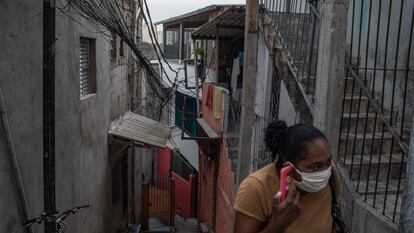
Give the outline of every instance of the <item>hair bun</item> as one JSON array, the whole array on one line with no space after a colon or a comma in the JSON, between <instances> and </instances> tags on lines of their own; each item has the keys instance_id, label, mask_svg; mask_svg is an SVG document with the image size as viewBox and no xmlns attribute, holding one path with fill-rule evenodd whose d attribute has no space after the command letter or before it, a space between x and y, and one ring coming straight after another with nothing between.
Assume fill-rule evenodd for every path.
<instances>
[{"instance_id":1,"label":"hair bun","mask_svg":"<svg viewBox=\"0 0 414 233\"><path fill-rule=\"evenodd\" d=\"M288 128L286 122L282 121L275 121L271 123L270 123L266 129L264 140L268 149L269 149L273 152L281 152L283 149L284 144L287 134L287 130Z\"/></svg>"}]
</instances>

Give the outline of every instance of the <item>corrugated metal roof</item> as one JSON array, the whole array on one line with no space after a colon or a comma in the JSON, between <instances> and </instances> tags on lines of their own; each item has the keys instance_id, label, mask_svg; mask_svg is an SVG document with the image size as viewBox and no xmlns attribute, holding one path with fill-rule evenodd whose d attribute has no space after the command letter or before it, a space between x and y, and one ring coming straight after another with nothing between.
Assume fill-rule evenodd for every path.
<instances>
[{"instance_id":1,"label":"corrugated metal roof","mask_svg":"<svg viewBox=\"0 0 414 233\"><path fill-rule=\"evenodd\" d=\"M122 118L118 120L113 122L110 129L109 134L117 136L123 138L158 147L165 148L170 135L170 128L163 126L161 123L145 117L131 112L127 112Z\"/></svg>"},{"instance_id":2,"label":"corrugated metal roof","mask_svg":"<svg viewBox=\"0 0 414 233\"><path fill-rule=\"evenodd\" d=\"M161 21L155 23L155 25L165 24L169 23L173 23L178 22L190 17L202 14L207 12L216 10L225 7L229 7L233 5L225 4L214 4L216 5L211 5L194 11L177 16ZM208 22L208 17L206 19Z\"/></svg>"},{"instance_id":3,"label":"corrugated metal roof","mask_svg":"<svg viewBox=\"0 0 414 233\"><path fill-rule=\"evenodd\" d=\"M245 6L233 6L228 9L211 20L203 25L192 33L192 39L216 39L217 32L219 34L219 38L231 38L243 35L244 31L245 23Z\"/></svg>"}]
</instances>

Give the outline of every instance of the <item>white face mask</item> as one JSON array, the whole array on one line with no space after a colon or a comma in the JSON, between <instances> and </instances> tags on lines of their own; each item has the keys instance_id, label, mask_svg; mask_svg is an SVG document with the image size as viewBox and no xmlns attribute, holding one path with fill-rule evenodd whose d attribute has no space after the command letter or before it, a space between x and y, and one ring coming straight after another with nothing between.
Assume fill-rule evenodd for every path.
<instances>
[{"instance_id":1,"label":"white face mask","mask_svg":"<svg viewBox=\"0 0 414 233\"><path fill-rule=\"evenodd\" d=\"M302 172L297 169L292 165L295 169L301 176L302 177L302 181L301 182L294 180L295 185L300 189L305 191L308 192L318 192L327 186L328 183L332 172L332 168L331 166L328 168L322 171L315 172L309 173Z\"/></svg>"}]
</instances>

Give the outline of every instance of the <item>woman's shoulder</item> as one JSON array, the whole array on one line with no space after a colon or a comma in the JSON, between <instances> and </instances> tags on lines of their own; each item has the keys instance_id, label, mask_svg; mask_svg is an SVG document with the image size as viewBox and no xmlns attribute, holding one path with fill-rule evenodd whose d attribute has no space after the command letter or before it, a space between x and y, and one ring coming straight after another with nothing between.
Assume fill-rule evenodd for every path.
<instances>
[{"instance_id":1,"label":"woman's shoulder","mask_svg":"<svg viewBox=\"0 0 414 233\"><path fill-rule=\"evenodd\" d=\"M274 179L278 179L278 176L276 171L276 167L274 163L271 163L249 175L248 178L250 178L256 180L260 182L266 182L269 180Z\"/></svg>"},{"instance_id":2,"label":"woman's shoulder","mask_svg":"<svg viewBox=\"0 0 414 233\"><path fill-rule=\"evenodd\" d=\"M276 172L276 168L274 163L272 163L252 173L247 177L246 177L240 185L241 188L245 188L249 187L251 189L257 189L262 190L269 186L269 183L273 183L278 182L278 177Z\"/></svg>"}]
</instances>

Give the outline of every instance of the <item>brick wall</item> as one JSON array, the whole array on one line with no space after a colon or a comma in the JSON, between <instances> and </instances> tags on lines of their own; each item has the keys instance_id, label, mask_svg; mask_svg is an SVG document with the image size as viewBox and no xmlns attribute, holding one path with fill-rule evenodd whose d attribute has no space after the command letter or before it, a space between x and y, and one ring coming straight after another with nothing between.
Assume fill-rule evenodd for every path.
<instances>
[{"instance_id":1,"label":"brick wall","mask_svg":"<svg viewBox=\"0 0 414 233\"><path fill-rule=\"evenodd\" d=\"M223 140L220 151L219 164L216 204L216 213L213 213L214 195L214 172L216 160L212 161L209 167L202 152L200 152L200 174L199 172L200 180L200 213L199 220L207 225L211 231L213 226L212 218L216 218L216 228L215 232L220 233L232 233L233 217L233 207L235 195L234 175L231 170L231 163L228 157L226 140Z\"/></svg>"},{"instance_id":2,"label":"brick wall","mask_svg":"<svg viewBox=\"0 0 414 233\"><path fill-rule=\"evenodd\" d=\"M231 162L228 157L228 150L227 146L226 139L223 139L220 155L220 166L218 180L217 200L216 217L216 233L231 233L233 224L233 207L235 195L235 186L234 182L235 178L233 173L231 170Z\"/></svg>"},{"instance_id":3,"label":"brick wall","mask_svg":"<svg viewBox=\"0 0 414 233\"><path fill-rule=\"evenodd\" d=\"M209 166L202 151L200 151L199 168L199 174L200 180L199 184L200 186L200 190L199 221L202 223L206 223L209 228L212 226L213 208L214 183L214 177L215 161L212 161Z\"/></svg>"}]
</instances>

